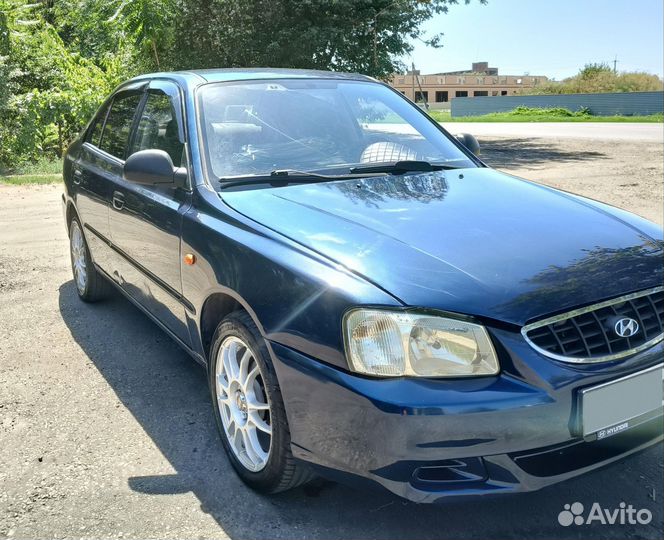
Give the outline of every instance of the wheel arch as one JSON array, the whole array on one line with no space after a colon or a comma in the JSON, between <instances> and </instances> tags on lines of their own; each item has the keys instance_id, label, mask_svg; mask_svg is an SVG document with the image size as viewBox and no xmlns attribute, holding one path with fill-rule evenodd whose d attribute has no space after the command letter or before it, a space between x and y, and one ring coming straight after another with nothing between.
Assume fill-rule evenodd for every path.
<instances>
[{"instance_id":1,"label":"wheel arch","mask_svg":"<svg viewBox=\"0 0 664 540\"><path fill-rule=\"evenodd\" d=\"M74 204L71 200L68 200L66 207L66 218L65 216L66 222L67 232L69 233L70 226L72 221L74 217L78 218L80 223L80 218Z\"/></svg>"},{"instance_id":2,"label":"wheel arch","mask_svg":"<svg viewBox=\"0 0 664 540\"><path fill-rule=\"evenodd\" d=\"M199 324L199 328L201 343L206 360L209 362L209 357L211 344L216 328L223 319L230 314L236 311L244 311L252 318L262 336L265 337L265 332L255 312L251 308L246 300L237 293L229 289L223 289L210 292L207 296L200 311Z\"/></svg>"}]
</instances>

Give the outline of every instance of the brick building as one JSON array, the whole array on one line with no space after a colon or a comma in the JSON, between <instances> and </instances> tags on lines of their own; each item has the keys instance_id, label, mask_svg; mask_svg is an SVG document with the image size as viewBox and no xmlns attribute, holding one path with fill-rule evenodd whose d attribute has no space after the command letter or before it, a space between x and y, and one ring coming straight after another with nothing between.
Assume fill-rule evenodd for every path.
<instances>
[{"instance_id":1,"label":"brick building","mask_svg":"<svg viewBox=\"0 0 664 540\"><path fill-rule=\"evenodd\" d=\"M489 67L488 62L474 62L470 70L455 71L422 75L419 70L409 71L405 74L395 74L389 84L418 103L426 102L433 108L448 108L450 100L456 97L495 96L514 95L547 82L548 78L544 76L518 75L500 75L497 68Z\"/></svg>"}]
</instances>

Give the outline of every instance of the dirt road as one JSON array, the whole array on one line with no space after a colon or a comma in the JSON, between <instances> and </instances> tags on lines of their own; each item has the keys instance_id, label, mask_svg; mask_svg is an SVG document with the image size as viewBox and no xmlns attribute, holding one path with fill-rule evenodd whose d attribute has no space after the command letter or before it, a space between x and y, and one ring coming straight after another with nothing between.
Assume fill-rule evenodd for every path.
<instances>
[{"instance_id":1,"label":"dirt road","mask_svg":"<svg viewBox=\"0 0 664 540\"><path fill-rule=\"evenodd\" d=\"M451 122L447 123L443 122L444 127L453 133L464 132L472 133L477 137L519 137L553 139L591 139L597 141L623 141L664 143L664 125L660 123L589 122Z\"/></svg>"},{"instance_id":2,"label":"dirt road","mask_svg":"<svg viewBox=\"0 0 664 540\"><path fill-rule=\"evenodd\" d=\"M516 175L611 204L631 211L659 224L664 224L664 200L663 181L664 177L663 142L607 141L583 139L550 139L515 137L480 138L482 156L490 165Z\"/></svg>"},{"instance_id":3,"label":"dirt road","mask_svg":"<svg viewBox=\"0 0 664 540\"><path fill-rule=\"evenodd\" d=\"M662 537L662 449L660 445L611 467L540 492L506 498L430 506L417 506L382 493L372 493L325 482L267 499L245 488L230 469L215 433L204 371L129 303L117 295L102 304L88 305L78 302L69 268L66 236L59 205L60 185L35 187L0 186L0 345L0 537L209 538L261 539L284 538L505 538ZM512 139L483 141L485 159L513 172L622 206L662 223L662 145ZM563 506L577 501L616 509L621 502L652 511L653 519L650 525L591 525L563 527L556 520Z\"/></svg>"}]
</instances>

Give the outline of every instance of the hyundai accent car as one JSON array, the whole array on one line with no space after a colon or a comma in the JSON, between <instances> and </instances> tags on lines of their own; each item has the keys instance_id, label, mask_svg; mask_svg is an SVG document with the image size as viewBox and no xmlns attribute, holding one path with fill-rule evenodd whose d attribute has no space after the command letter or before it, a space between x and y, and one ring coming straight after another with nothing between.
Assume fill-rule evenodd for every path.
<instances>
[{"instance_id":1,"label":"hyundai accent car","mask_svg":"<svg viewBox=\"0 0 664 540\"><path fill-rule=\"evenodd\" d=\"M663 237L661 228L624 210L495 171L404 96L387 85L361 75L277 69L231 69L143 75L118 86L65 154L63 203L76 290L83 301L99 301L114 286L207 369L214 414L224 450L238 475L252 488L270 493L292 488L318 475L356 484L377 485L413 501L432 502L447 496L474 496L535 490L613 462L662 440Z\"/></svg>"}]
</instances>

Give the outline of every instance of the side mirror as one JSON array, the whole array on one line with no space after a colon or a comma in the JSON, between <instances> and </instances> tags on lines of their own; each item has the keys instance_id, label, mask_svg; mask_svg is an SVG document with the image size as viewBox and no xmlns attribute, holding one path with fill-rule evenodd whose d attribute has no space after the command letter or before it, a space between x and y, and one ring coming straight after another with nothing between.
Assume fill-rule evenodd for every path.
<instances>
[{"instance_id":1,"label":"side mirror","mask_svg":"<svg viewBox=\"0 0 664 540\"><path fill-rule=\"evenodd\" d=\"M479 143L476 138L472 135L467 133L457 134L456 139L475 155L478 156L480 155L480 147Z\"/></svg>"},{"instance_id":2,"label":"side mirror","mask_svg":"<svg viewBox=\"0 0 664 540\"><path fill-rule=\"evenodd\" d=\"M186 178L186 170L181 168L175 168L169 155L165 151L156 149L140 150L128 157L124 164L123 173L124 178L128 181L144 185L164 185L171 184L179 186L184 185L183 178Z\"/></svg>"}]
</instances>

